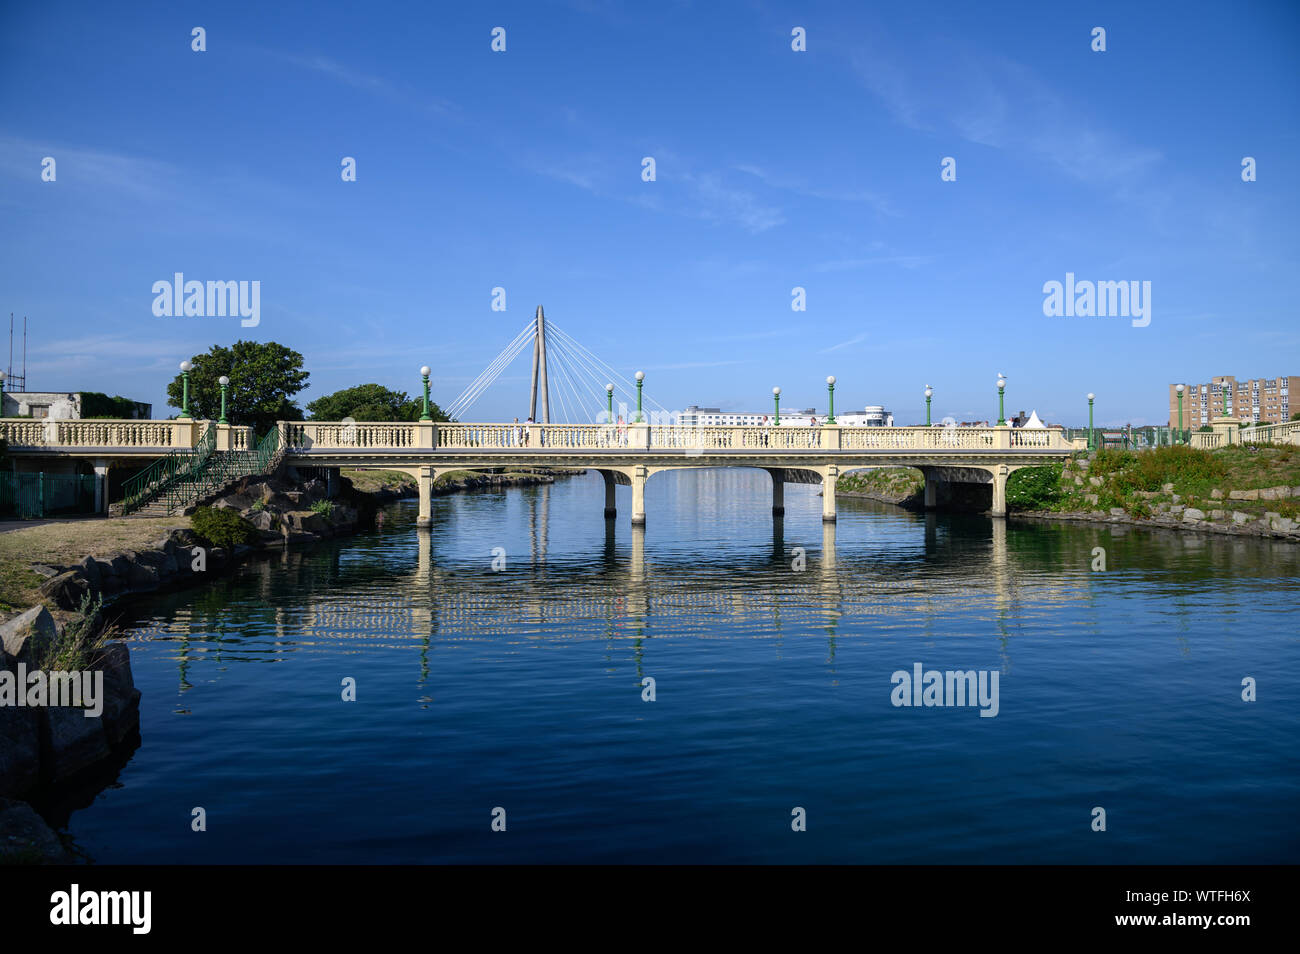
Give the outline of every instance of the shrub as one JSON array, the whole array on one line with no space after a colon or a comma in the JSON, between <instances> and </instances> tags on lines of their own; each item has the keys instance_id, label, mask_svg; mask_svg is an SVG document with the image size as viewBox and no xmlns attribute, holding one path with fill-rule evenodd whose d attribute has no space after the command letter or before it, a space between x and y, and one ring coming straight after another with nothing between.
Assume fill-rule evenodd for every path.
<instances>
[{"instance_id":1,"label":"shrub","mask_svg":"<svg viewBox=\"0 0 1300 954\"><path fill-rule=\"evenodd\" d=\"M1060 485L1062 469L1060 463L1038 467L1026 468L1014 472L1007 480L1006 493L1006 502L1008 506L1021 510L1036 509L1049 509L1060 501L1062 494Z\"/></svg>"},{"instance_id":2,"label":"shrub","mask_svg":"<svg viewBox=\"0 0 1300 954\"><path fill-rule=\"evenodd\" d=\"M231 510L216 510L205 506L197 508L192 517L192 527L195 533L210 546L229 548L241 543L253 543L258 537L257 530L252 524Z\"/></svg>"},{"instance_id":3,"label":"shrub","mask_svg":"<svg viewBox=\"0 0 1300 954\"><path fill-rule=\"evenodd\" d=\"M89 669L91 657L104 643L111 634L101 626L100 611L102 604L102 597L97 596L93 599L87 594L82 599L76 614L69 620L38 662L38 668L48 671L60 671L69 672Z\"/></svg>"},{"instance_id":4,"label":"shrub","mask_svg":"<svg viewBox=\"0 0 1300 954\"><path fill-rule=\"evenodd\" d=\"M320 500L310 504L310 510L315 513L324 515L327 517L331 516L334 510L334 503L329 500Z\"/></svg>"}]
</instances>

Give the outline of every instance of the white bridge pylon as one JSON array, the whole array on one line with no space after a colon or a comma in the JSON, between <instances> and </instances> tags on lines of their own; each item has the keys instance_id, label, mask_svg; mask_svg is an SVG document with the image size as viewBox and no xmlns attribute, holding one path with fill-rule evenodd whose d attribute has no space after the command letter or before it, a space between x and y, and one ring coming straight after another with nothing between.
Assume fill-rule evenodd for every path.
<instances>
[{"instance_id":1,"label":"white bridge pylon","mask_svg":"<svg viewBox=\"0 0 1300 954\"><path fill-rule=\"evenodd\" d=\"M528 404L530 417L537 423L608 423L609 392L606 385L613 385L614 419L621 417L626 422L636 415L636 383L600 358L545 316L540 304L534 316L445 411L452 420L463 420L466 413L528 346L532 344L532 371ZM658 410L656 416L670 414L668 409L644 394L644 401ZM553 382L557 416L553 418L551 403ZM538 418L539 396L541 414Z\"/></svg>"}]
</instances>

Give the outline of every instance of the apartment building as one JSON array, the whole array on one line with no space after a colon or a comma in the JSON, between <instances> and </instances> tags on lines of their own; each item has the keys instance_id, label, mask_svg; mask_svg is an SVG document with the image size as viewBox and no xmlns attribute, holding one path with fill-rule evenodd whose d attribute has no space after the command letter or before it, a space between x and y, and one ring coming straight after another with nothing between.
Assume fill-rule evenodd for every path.
<instances>
[{"instance_id":1,"label":"apartment building","mask_svg":"<svg viewBox=\"0 0 1300 954\"><path fill-rule=\"evenodd\" d=\"M1293 405L1289 399L1289 376L1281 376L1271 379L1251 379L1240 381L1233 376L1216 376L1208 382L1194 384L1186 383L1183 395L1183 428L1196 429L1207 424L1214 418L1223 415L1225 396L1229 415L1248 421L1263 423L1279 423L1288 421L1294 411L1300 411L1300 401ZM1169 426L1176 428L1179 420L1177 386L1171 383L1168 387L1169 409Z\"/></svg>"}]
</instances>

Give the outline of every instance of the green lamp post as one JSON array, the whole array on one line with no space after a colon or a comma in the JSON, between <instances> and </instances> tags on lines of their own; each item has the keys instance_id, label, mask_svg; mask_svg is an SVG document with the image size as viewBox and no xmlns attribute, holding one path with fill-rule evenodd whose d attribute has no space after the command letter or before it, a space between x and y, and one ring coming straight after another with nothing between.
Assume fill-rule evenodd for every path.
<instances>
[{"instance_id":1,"label":"green lamp post","mask_svg":"<svg viewBox=\"0 0 1300 954\"><path fill-rule=\"evenodd\" d=\"M423 390L423 410L419 421L432 421L429 404L430 376L431 370L429 366L421 366L420 373L422 378Z\"/></svg>"},{"instance_id":2,"label":"green lamp post","mask_svg":"<svg viewBox=\"0 0 1300 954\"><path fill-rule=\"evenodd\" d=\"M1095 449L1093 423L1093 418L1095 394L1091 392L1087 395L1089 411L1088 440L1088 445L1089 450Z\"/></svg>"},{"instance_id":3,"label":"green lamp post","mask_svg":"<svg viewBox=\"0 0 1300 954\"><path fill-rule=\"evenodd\" d=\"M779 426L780 422L779 407L780 396L781 390L779 386L774 386L772 391L774 399L774 406L775 410L774 417L774 424Z\"/></svg>"},{"instance_id":4,"label":"green lamp post","mask_svg":"<svg viewBox=\"0 0 1300 954\"><path fill-rule=\"evenodd\" d=\"M642 391L644 376L644 372L639 371L635 374L637 393L637 423L642 423Z\"/></svg>"},{"instance_id":5,"label":"green lamp post","mask_svg":"<svg viewBox=\"0 0 1300 954\"><path fill-rule=\"evenodd\" d=\"M183 380L183 402L181 419L190 419L189 403L189 373L192 368L192 363L187 360L183 360L179 365Z\"/></svg>"},{"instance_id":6,"label":"green lamp post","mask_svg":"<svg viewBox=\"0 0 1300 954\"><path fill-rule=\"evenodd\" d=\"M927 427L931 426L931 401L933 393L933 390L931 386L927 384L924 393L926 404L926 415L925 422Z\"/></svg>"},{"instance_id":7,"label":"green lamp post","mask_svg":"<svg viewBox=\"0 0 1300 954\"><path fill-rule=\"evenodd\" d=\"M827 377L826 381L828 389L828 415L826 421L828 425L835 425L833 398L834 389L836 378L832 375Z\"/></svg>"},{"instance_id":8,"label":"green lamp post","mask_svg":"<svg viewBox=\"0 0 1300 954\"><path fill-rule=\"evenodd\" d=\"M1176 389L1178 408L1178 422L1177 443L1184 443L1183 424L1183 398L1185 387L1183 384L1177 384Z\"/></svg>"},{"instance_id":9,"label":"green lamp post","mask_svg":"<svg viewBox=\"0 0 1300 954\"><path fill-rule=\"evenodd\" d=\"M228 376L223 375L217 380L220 386L221 396L221 408L220 417L218 423L224 425L228 424L227 415L227 396L230 380Z\"/></svg>"},{"instance_id":10,"label":"green lamp post","mask_svg":"<svg viewBox=\"0 0 1300 954\"><path fill-rule=\"evenodd\" d=\"M605 387L607 394L608 409L607 410L608 415L607 419L607 423L612 424L614 423L613 409L612 402L614 387L613 383L607 383Z\"/></svg>"},{"instance_id":11,"label":"green lamp post","mask_svg":"<svg viewBox=\"0 0 1300 954\"><path fill-rule=\"evenodd\" d=\"M997 422L997 426L1005 426L1006 423L1004 413L1004 394L1006 383L1005 376L999 373L997 384L999 399L999 417Z\"/></svg>"},{"instance_id":12,"label":"green lamp post","mask_svg":"<svg viewBox=\"0 0 1300 954\"><path fill-rule=\"evenodd\" d=\"M1220 384L1223 404L1223 415L1226 419L1229 413L1228 402L1229 387L1228 383L1225 381Z\"/></svg>"}]
</instances>

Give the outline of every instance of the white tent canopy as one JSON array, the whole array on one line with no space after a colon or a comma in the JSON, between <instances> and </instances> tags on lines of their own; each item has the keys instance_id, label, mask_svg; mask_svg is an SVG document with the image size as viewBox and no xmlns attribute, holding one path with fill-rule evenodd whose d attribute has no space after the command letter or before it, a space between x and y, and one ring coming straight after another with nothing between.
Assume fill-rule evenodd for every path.
<instances>
[{"instance_id":1,"label":"white tent canopy","mask_svg":"<svg viewBox=\"0 0 1300 954\"><path fill-rule=\"evenodd\" d=\"M1036 410L1033 410L1030 417L1023 426L1025 428L1035 428L1042 429L1046 427L1036 414Z\"/></svg>"}]
</instances>

